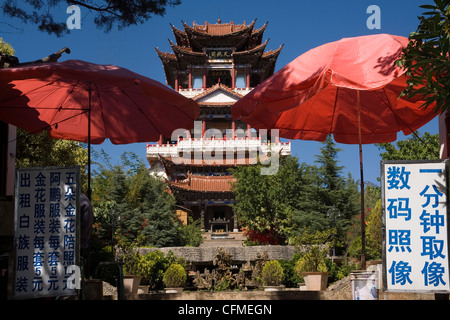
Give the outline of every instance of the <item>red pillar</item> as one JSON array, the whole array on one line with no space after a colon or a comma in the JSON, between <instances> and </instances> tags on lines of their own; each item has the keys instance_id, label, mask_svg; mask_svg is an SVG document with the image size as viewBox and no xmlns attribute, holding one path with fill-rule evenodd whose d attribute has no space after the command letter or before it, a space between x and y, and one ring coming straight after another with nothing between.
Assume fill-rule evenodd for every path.
<instances>
[{"instance_id":1,"label":"red pillar","mask_svg":"<svg viewBox=\"0 0 450 320\"><path fill-rule=\"evenodd\" d=\"M204 90L207 86L207 70L205 66L203 69L203 82L202 87Z\"/></svg>"},{"instance_id":2,"label":"red pillar","mask_svg":"<svg viewBox=\"0 0 450 320\"><path fill-rule=\"evenodd\" d=\"M250 88L250 67L247 67L246 70L246 88Z\"/></svg>"},{"instance_id":3,"label":"red pillar","mask_svg":"<svg viewBox=\"0 0 450 320\"><path fill-rule=\"evenodd\" d=\"M202 139L204 135L204 134L206 130L206 123L205 119L202 119Z\"/></svg>"},{"instance_id":4,"label":"red pillar","mask_svg":"<svg viewBox=\"0 0 450 320\"><path fill-rule=\"evenodd\" d=\"M175 92L176 90L178 93L179 89L179 75L177 70L175 77L175 86L174 84L175 88Z\"/></svg>"},{"instance_id":5,"label":"red pillar","mask_svg":"<svg viewBox=\"0 0 450 320\"><path fill-rule=\"evenodd\" d=\"M232 83L232 89L235 89L236 88L236 84L235 69L234 64L231 71Z\"/></svg>"},{"instance_id":6,"label":"red pillar","mask_svg":"<svg viewBox=\"0 0 450 320\"><path fill-rule=\"evenodd\" d=\"M189 89L192 89L192 69L190 66L189 71L188 86Z\"/></svg>"}]
</instances>

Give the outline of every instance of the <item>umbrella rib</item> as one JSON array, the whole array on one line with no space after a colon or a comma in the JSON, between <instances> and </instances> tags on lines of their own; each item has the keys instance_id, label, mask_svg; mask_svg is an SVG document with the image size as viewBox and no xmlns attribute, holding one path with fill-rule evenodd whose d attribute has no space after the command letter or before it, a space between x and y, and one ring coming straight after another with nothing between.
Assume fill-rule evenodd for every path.
<instances>
[{"instance_id":1,"label":"umbrella rib","mask_svg":"<svg viewBox=\"0 0 450 320\"><path fill-rule=\"evenodd\" d=\"M333 127L336 111L336 107L338 98L338 94L339 90L340 87L335 87L337 88L336 91L335 99L333 108L333 112L330 126L329 135L332 131L333 133Z\"/></svg>"},{"instance_id":2,"label":"umbrella rib","mask_svg":"<svg viewBox=\"0 0 450 320\"><path fill-rule=\"evenodd\" d=\"M375 91L375 94L379 97L381 102L386 104L386 106L390 109L393 114L395 118L397 123L401 122L402 123L409 129L414 136L426 146L428 150L438 158L439 158L439 154L437 153L433 150L431 148L423 139L419 137L415 131L405 122L397 115L390 102L388 98L387 99L388 95L383 87L383 91L385 95L388 102L387 103L383 101L383 100L377 91Z\"/></svg>"},{"instance_id":3,"label":"umbrella rib","mask_svg":"<svg viewBox=\"0 0 450 320\"><path fill-rule=\"evenodd\" d=\"M72 85L72 87L70 91L63 100L59 107L54 109L62 109L62 107L65 102L73 92L75 87L81 82L79 81L76 82L76 83ZM57 122L53 123L54 118L55 119L57 112L56 112L52 118L51 121L50 125L53 126L51 125L57 124ZM77 115L77 116L82 114L86 112L83 112ZM80 108L80 110L84 110L86 109ZM78 109L73 109L76 110ZM67 110L69 110L68 108ZM70 118L72 118L71 116Z\"/></svg>"},{"instance_id":4,"label":"umbrella rib","mask_svg":"<svg viewBox=\"0 0 450 320\"><path fill-rule=\"evenodd\" d=\"M157 132L158 131L159 131L151 119L146 115L140 107L126 92L121 89L120 90L135 106L143 115L151 124Z\"/></svg>"},{"instance_id":5,"label":"umbrella rib","mask_svg":"<svg viewBox=\"0 0 450 320\"><path fill-rule=\"evenodd\" d=\"M93 83L91 84L95 86L95 91L97 95L98 107L101 114L102 120L103 118L103 123L106 124L106 123L103 110L102 102L100 98L100 94L98 86ZM108 129L106 125L104 125L105 137L109 137ZM91 102L91 107L90 109L91 113L91 117L92 115L92 100ZM90 98L92 99L92 97Z\"/></svg>"},{"instance_id":6,"label":"umbrella rib","mask_svg":"<svg viewBox=\"0 0 450 320\"><path fill-rule=\"evenodd\" d=\"M26 92L21 92L23 93L19 96L26 96L35 91L39 90L43 88L51 85L55 83L55 81L50 82ZM28 106L21 107L13 106L3 106L3 104L0 108L9 109L24 109L31 108ZM57 109L60 107L33 107L33 109L40 110L50 110ZM8 99L2 100L2 103L5 102L13 100L19 98L17 97L13 97ZM85 110L82 108L66 108L66 110ZM49 93L50 96L53 93Z\"/></svg>"},{"instance_id":7,"label":"umbrella rib","mask_svg":"<svg viewBox=\"0 0 450 320\"><path fill-rule=\"evenodd\" d=\"M35 134L40 132L45 129L50 128L56 125L58 123L48 123L47 125L41 128L31 132L29 133ZM58 122L59 123L61 123L72 119L83 114L88 112L90 110L84 110L80 113L75 115L73 115ZM15 139L8 141L8 143L18 140L17 139L16 137Z\"/></svg>"}]
</instances>

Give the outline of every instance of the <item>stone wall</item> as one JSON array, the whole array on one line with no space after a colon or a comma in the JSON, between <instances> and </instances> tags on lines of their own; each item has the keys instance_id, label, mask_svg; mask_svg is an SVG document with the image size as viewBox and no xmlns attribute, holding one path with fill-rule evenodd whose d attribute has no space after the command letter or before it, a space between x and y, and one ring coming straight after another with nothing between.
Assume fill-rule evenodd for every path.
<instances>
[{"instance_id":1,"label":"stone wall","mask_svg":"<svg viewBox=\"0 0 450 320\"><path fill-rule=\"evenodd\" d=\"M232 255L233 263L245 263L249 261L255 261L258 255L267 254L269 260L277 260L281 259L290 260L295 252L295 248L292 246L287 246L268 245L264 246L234 247L225 247L224 249L228 251ZM155 250L159 250L165 253L172 251L176 256L185 258L183 259L194 264L199 263L203 264L212 262L218 248L216 247L167 247L163 248L138 248L139 253L144 254Z\"/></svg>"}]
</instances>

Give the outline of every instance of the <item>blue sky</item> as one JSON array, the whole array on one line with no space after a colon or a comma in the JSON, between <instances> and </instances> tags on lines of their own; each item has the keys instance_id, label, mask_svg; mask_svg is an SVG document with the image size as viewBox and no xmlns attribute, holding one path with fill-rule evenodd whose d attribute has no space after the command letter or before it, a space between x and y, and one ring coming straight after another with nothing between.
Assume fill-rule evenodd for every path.
<instances>
[{"instance_id":1,"label":"blue sky","mask_svg":"<svg viewBox=\"0 0 450 320\"><path fill-rule=\"evenodd\" d=\"M261 27L264 23L269 22L263 40L270 39L266 50L275 49L284 44L283 50L278 59L276 71L303 53L322 44L348 37L382 33L406 36L417 28L419 16L424 10L418 6L433 2L429 0L341 0L303 1L281 0L276 1L256 0L231 0L223 1L201 0L182 0L182 4L176 7L168 7L164 17L155 16L144 24L127 28L120 31L113 29L109 34L97 29L93 23L94 14L81 7L81 29L59 38L38 31L34 25L22 24L19 20L7 18L0 13L0 37L13 46L21 62L33 60L44 57L64 47L70 48L71 54L62 56L60 60L77 59L100 64L112 64L120 66L161 82L165 83L163 67L155 51L155 46L164 51L171 51L168 40L175 41L169 23L181 29L183 21L192 26L193 20L202 25L205 21L216 23L219 18L225 23L232 21L240 25L244 21L250 23L256 19L256 28ZM364 180L376 183L380 170L380 152L375 145L363 145L364 169ZM359 160L358 145L337 144L343 150L338 154L340 165L345 167L343 174L351 173L354 179L359 179ZM313 164L322 144L317 141L292 141L292 153L303 162ZM113 163L118 163L123 152L130 151L145 159L145 143L122 145L113 145L108 141L103 144L94 146L96 150L103 149L113 157ZM367 14L366 10L371 5L377 5L381 12L381 29L368 29L366 23L371 14ZM421 132L438 133L438 123L436 118L420 129ZM63 6L54 11L54 15L64 21L70 16L66 12L67 7ZM398 139L406 138L399 132Z\"/></svg>"}]
</instances>

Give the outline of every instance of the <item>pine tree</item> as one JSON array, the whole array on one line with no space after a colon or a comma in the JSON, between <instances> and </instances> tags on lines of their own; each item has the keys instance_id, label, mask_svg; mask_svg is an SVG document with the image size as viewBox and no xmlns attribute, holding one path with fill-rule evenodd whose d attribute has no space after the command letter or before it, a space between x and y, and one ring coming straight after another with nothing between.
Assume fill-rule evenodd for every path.
<instances>
[{"instance_id":1,"label":"pine tree","mask_svg":"<svg viewBox=\"0 0 450 320\"><path fill-rule=\"evenodd\" d=\"M165 183L151 176L145 166L141 166L133 177L130 186L128 197L129 208L134 208L128 212L128 221L123 222L124 229L129 228L131 235L135 236L139 233L145 237L145 244L157 247L182 245L182 237L180 229L181 225L175 214L175 200L173 196L166 191L167 187Z\"/></svg>"},{"instance_id":2,"label":"pine tree","mask_svg":"<svg viewBox=\"0 0 450 320\"><path fill-rule=\"evenodd\" d=\"M302 183L298 208L293 212L293 222L296 224L291 236L300 236L307 230L311 232L323 231L335 227L337 232L336 237L344 240L345 234L345 230L349 226L351 218L358 212L358 198L359 200L357 185L350 175L346 178L342 176L342 171L343 167L338 165L338 153L342 149L336 148L335 144L330 135L324 142L316 161L318 165L310 165L304 164L301 166L302 174ZM333 214L332 210L334 210L334 220Z\"/></svg>"}]
</instances>

